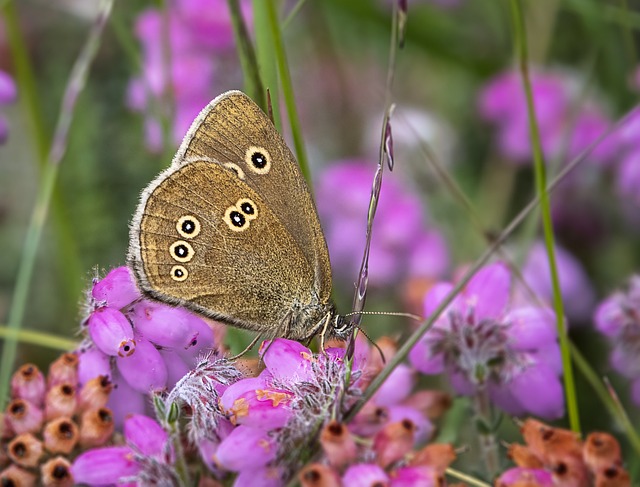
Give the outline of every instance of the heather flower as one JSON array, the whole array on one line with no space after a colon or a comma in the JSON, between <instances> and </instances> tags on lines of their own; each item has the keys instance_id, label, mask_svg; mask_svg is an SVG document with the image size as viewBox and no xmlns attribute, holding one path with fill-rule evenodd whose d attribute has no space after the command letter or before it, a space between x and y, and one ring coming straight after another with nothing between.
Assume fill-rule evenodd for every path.
<instances>
[{"instance_id":1,"label":"heather flower","mask_svg":"<svg viewBox=\"0 0 640 487\"><path fill-rule=\"evenodd\" d=\"M117 446L92 449L81 454L74 462L72 468L73 476L76 482L91 485L113 484L123 482L136 482L140 485L148 485L175 482L178 478L172 465L173 461L173 454L170 447L168 434L164 430L155 420L143 415L130 415L124 423L124 438L127 446Z\"/></svg>"},{"instance_id":2,"label":"heather flower","mask_svg":"<svg viewBox=\"0 0 640 487\"><path fill-rule=\"evenodd\" d=\"M375 236L371 243L369 275L369 285L380 286L398 282L404 277L416 275L434 278L442 275L449 265L448 249L441 234L437 230L428 227L423 208L423 202L400 186L393 176L385 177L376 214L374 229ZM358 160L345 160L330 167L321 175L317 189L318 208L331 256L334 273L338 277L351 282L358 272L365 240L365 224L375 166Z\"/></svg>"},{"instance_id":3,"label":"heather flower","mask_svg":"<svg viewBox=\"0 0 640 487\"><path fill-rule=\"evenodd\" d=\"M212 2L200 0L173 0L167 4L167 13L156 9L147 9L139 15L136 24L136 35L142 44L143 58L143 71L140 76L132 80L129 87L128 104L130 108L145 114L145 129L148 147L155 152L162 148L162 131L158 116L163 113L173 112L171 139L174 144L179 143L198 114L221 89L215 87L219 85L228 69L222 69L221 64L225 55L233 52L233 31L227 3L221 0ZM249 2L241 2L243 16L247 19L250 15ZM173 107L162 106L170 99Z\"/></svg>"},{"instance_id":4,"label":"heather flower","mask_svg":"<svg viewBox=\"0 0 640 487\"><path fill-rule=\"evenodd\" d=\"M0 105L5 105L13 103L17 98L17 88L13 79L7 72L0 70ZM5 143L8 137L9 129L7 121L4 117L0 117L0 144Z\"/></svg>"},{"instance_id":5,"label":"heather flower","mask_svg":"<svg viewBox=\"0 0 640 487\"><path fill-rule=\"evenodd\" d=\"M145 411L145 397L149 392L170 389L196 364L201 356L211 351L215 345L214 333L210 325L201 318L184 309L150 301L141 297L131 273L125 266L110 271L104 278L94 280L89 298L89 315L86 321L89 338L77 353L77 373L79 384L86 385L99 376L110 379L114 389L107 406L112 409L115 424L119 427L128 413L141 413Z\"/></svg>"},{"instance_id":6,"label":"heather flower","mask_svg":"<svg viewBox=\"0 0 640 487\"><path fill-rule=\"evenodd\" d=\"M544 486L567 485L579 487L585 485L615 485L623 487L631 485L629 475L623 467L618 441L607 433L594 432L589 434L583 443L574 432L564 429L551 427L537 420L528 419L522 424L521 431L525 445L512 444L509 448L509 456L517 466L504 472L496 481L497 486L537 485Z\"/></svg>"},{"instance_id":7,"label":"heather flower","mask_svg":"<svg viewBox=\"0 0 640 487\"><path fill-rule=\"evenodd\" d=\"M572 323L584 323L589 319L595 305L595 292L583 266L572 254L557 244L554 251L561 292L567 316ZM524 304L535 304L536 300L550 306L553 301L553 292L546 248L543 242L539 241L532 245L525 262L522 271L523 282L527 285L517 284L515 301ZM532 291L536 299L530 296Z\"/></svg>"},{"instance_id":8,"label":"heather flower","mask_svg":"<svg viewBox=\"0 0 640 487\"><path fill-rule=\"evenodd\" d=\"M531 74L532 92L542 148L546 159L564 156L569 160L577 156L609 128L611 122L602 109L596 102L585 102L578 97L579 91L575 87L574 81L565 74L538 71ZM531 164L532 152L529 135L527 104L520 74L515 71L506 71L491 79L481 91L478 98L479 111L482 118L496 126L499 151L511 162L518 165ZM589 154L589 160L598 164L607 164L614 158L618 150L617 144L611 140L605 140Z\"/></svg>"},{"instance_id":9,"label":"heather flower","mask_svg":"<svg viewBox=\"0 0 640 487\"><path fill-rule=\"evenodd\" d=\"M640 404L640 277L634 275L629 280L627 292L616 291L600 303L596 309L594 318L596 329L607 337L610 342L612 349L610 361L615 370L632 381L632 399L636 404Z\"/></svg>"},{"instance_id":10,"label":"heather flower","mask_svg":"<svg viewBox=\"0 0 640 487\"><path fill-rule=\"evenodd\" d=\"M80 451L109 443L113 438L114 425L111 411L105 406L112 388L109 379L103 375L80 385L78 371L80 360L76 353L64 353L50 365L46 379L34 365L28 363L17 370L12 379L11 401L7 407L3 420L4 426L0 440L0 464L7 467L0 474L0 483L10 485L38 485L62 487L75 485L70 466L74 456Z\"/></svg>"},{"instance_id":11,"label":"heather flower","mask_svg":"<svg viewBox=\"0 0 640 487\"><path fill-rule=\"evenodd\" d=\"M410 360L417 369L426 374L447 373L454 389L462 395L488 394L494 403L509 413L518 415L528 412L555 419L563 414L563 394L560 382L559 351L554 328L554 315L547 308L509 308L511 279L508 269L502 264L498 263L482 268L437 320L432 328L410 353ZM454 285L440 282L425 298L425 315L430 315Z\"/></svg>"}]
</instances>

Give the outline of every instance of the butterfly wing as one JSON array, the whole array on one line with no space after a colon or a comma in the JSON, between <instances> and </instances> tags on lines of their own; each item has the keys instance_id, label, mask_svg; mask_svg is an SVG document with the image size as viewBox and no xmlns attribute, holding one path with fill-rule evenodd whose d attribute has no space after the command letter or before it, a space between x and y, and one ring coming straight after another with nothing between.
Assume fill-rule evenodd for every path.
<instances>
[{"instance_id":1,"label":"butterfly wing","mask_svg":"<svg viewBox=\"0 0 640 487\"><path fill-rule=\"evenodd\" d=\"M215 319L236 326L260 332L274 332L285 320L286 314L300 303L318 302L313 289L315 274L302 248L262 196L238 177L235 172L219 164L194 160L188 164L170 168L156 178L144 192L132 225L129 259L142 290L160 300L189 308Z\"/></svg>"},{"instance_id":2,"label":"butterfly wing","mask_svg":"<svg viewBox=\"0 0 640 487\"><path fill-rule=\"evenodd\" d=\"M329 300L331 291L331 272L328 251L311 193L287 144L266 115L248 96L238 91L230 91L219 96L204 109L192 125L173 161L173 166L183 166L193 160L205 160L232 169L237 177L258 193L277 218L286 225L286 230L296 242L315 274L314 287L323 300Z\"/></svg>"}]
</instances>

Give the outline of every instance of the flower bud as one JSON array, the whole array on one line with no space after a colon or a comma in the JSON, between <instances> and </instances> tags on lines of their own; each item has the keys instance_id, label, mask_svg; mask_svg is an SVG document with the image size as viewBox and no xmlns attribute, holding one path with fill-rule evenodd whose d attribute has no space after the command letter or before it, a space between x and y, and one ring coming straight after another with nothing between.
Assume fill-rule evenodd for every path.
<instances>
[{"instance_id":1,"label":"flower bud","mask_svg":"<svg viewBox=\"0 0 640 487\"><path fill-rule=\"evenodd\" d=\"M457 455L452 445L447 443L433 443L427 445L413 455L409 464L411 466L427 466L432 468L441 474L455 461Z\"/></svg>"},{"instance_id":2,"label":"flower bud","mask_svg":"<svg viewBox=\"0 0 640 487\"><path fill-rule=\"evenodd\" d=\"M157 345L167 348L187 350L190 345L193 333L199 331L199 324L204 323L202 319L183 308L172 307L159 303L144 300L136 304L129 316L137 331L148 340Z\"/></svg>"},{"instance_id":3,"label":"flower bud","mask_svg":"<svg viewBox=\"0 0 640 487\"><path fill-rule=\"evenodd\" d=\"M154 345L150 342L139 337L136 340L136 347L134 351L127 356L118 356L116 359L116 364L120 373L130 386L136 390L145 394L151 391L162 389L166 386L168 374L166 366L160 354Z\"/></svg>"},{"instance_id":4,"label":"flower bud","mask_svg":"<svg viewBox=\"0 0 640 487\"><path fill-rule=\"evenodd\" d=\"M133 335L133 329L130 323L127 319L121 312L111 308L104 307L96 309L90 316L88 322L89 333L96 347L106 354L112 356L126 357L130 355L135 351L136 345Z\"/></svg>"},{"instance_id":5,"label":"flower bud","mask_svg":"<svg viewBox=\"0 0 640 487\"><path fill-rule=\"evenodd\" d=\"M168 435L164 429L153 419L143 415L135 414L130 416L125 420L124 429L124 435L127 443L134 446L136 450L146 456L161 457L165 450L165 446L168 440Z\"/></svg>"},{"instance_id":6,"label":"flower bud","mask_svg":"<svg viewBox=\"0 0 640 487\"><path fill-rule=\"evenodd\" d=\"M41 427L43 420L43 412L38 408L28 401L21 399L15 399L7 406L5 418L12 430L17 434L32 432L37 432Z\"/></svg>"},{"instance_id":7,"label":"flower bud","mask_svg":"<svg viewBox=\"0 0 640 487\"><path fill-rule=\"evenodd\" d=\"M355 460L357 453L357 447L353 438L346 425L334 420L327 424L323 429L320 436L320 443L326 458L331 466L339 469ZM308 485L325 485L321 483Z\"/></svg>"},{"instance_id":8,"label":"flower bud","mask_svg":"<svg viewBox=\"0 0 640 487\"><path fill-rule=\"evenodd\" d=\"M41 466L41 480L43 487L72 487L75 485L71 470L71 465L69 461L63 457L59 456L54 458L53 458Z\"/></svg>"},{"instance_id":9,"label":"flower bud","mask_svg":"<svg viewBox=\"0 0 640 487\"><path fill-rule=\"evenodd\" d=\"M612 435L602 432L593 432L588 435L584 443L583 450L583 458L588 468L595 473L608 468L622 465L622 458L620 446L616 439Z\"/></svg>"},{"instance_id":10,"label":"flower bud","mask_svg":"<svg viewBox=\"0 0 640 487\"><path fill-rule=\"evenodd\" d=\"M367 436L373 436L379 431L388 420L389 416L389 412L386 407L378 406L371 401L368 401L356 416L351 425L352 430L358 435Z\"/></svg>"},{"instance_id":11,"label":"flower bud","mask_svg":"<svg viewBox=\"0 0 640 487\"><path fill-rule=\"evenodd\" d=\"M17 398L24 399L41 408L43 403L46 389L44 377L42 373L34 364L29 363L24 365L12 376L11 385L12 397Z\"/></svg>"},{"instance_id":12,"label":"flower bud","mask_svg":"<svg viewBox=\"0 0 640 487\"><path fill-rule=\"evenodd\" d=\"M619 466L612 466L599 471L595 477L594 487L631 487L631 480L627 471Z\"/></svg>"},{"instance_id":13,"label":"flower bud","mask_svg":"<svg viewBox=\"0 0 640 487\"><path fill-rule=\"evenodd\" d=\"M415 425L409 420L406 419L400 422L389 423L375 436L373 448L376 453L378 464L384 468L404 457L413 448L414 439Z\"/></svg>"},{"instance_id":14,"label":"flower bud","mask_svg":"<svg viewBox=\"0 0 640 487\"><path fill-rule=\"evenodd\" d=\"M240 471L248 469L256 469L264 466L275 457L277 450L277 446L273 440L266 431L259 429L241 425L235 428L220 444L215 454L216 462L223 468L234 471Z\"/></svg>"},{"instance_id":15,"label":"flower bud","mask_svg":"<svg viewBox=\"0 0 640 487\"><path fill-rule=\"evenodd\" d=\"M11 465L0 473L0 485L12 487L33 487L36 485L37 477L33 474L15 465Z\"/></svg>"},{"instance_id":16,"label":"flower bud","mask_svg":"<svg viewBox=\"0 0 640 487\"><path fill-rule=\"evenodd\" d=\"M495 483L495 487L528 486L552 487L555 485L552 479L552 475L547 471L540 469L533 469L517 467L509 469L502 473Z\"/></svg>"},{"instance_id":17,"label":"flower bud","mask_svg":"<svg viewBox=\"0 0 640 487\"><path fill-rule=\"evenodd\" d=\"M76 484L101 485L117 484L121 478L135 475L139 472L140 466L134 461L132 450L128 447L108 447L89 450L83 453L76 458L72 466L71 471Z\"/></svg>"},{"instance_id":18,"label":"flower bud","mask_svg":"<svg viewBox=\"0 0 640 487\"><path fill-rule=\"evenodd\" d=\"M331 467L317 463L313 463L306 466L299 474L298 479L302 487L340 487L341 485L340 479L338 475Z\"/></svg>"},{"instance_id":19,"label":"flower bud","mask_svg":"<svg viewBox=\"0 0 640 487\"><path fill-rule=\"evenodd\" d=\"M514 443L508 446L507 456L519 467L534 469L540 469L544 467L542 462L527 446Z\"/></svg>"},{"instance_id":20,"label":"flower bud","mask_svg":"<svg viewBox=\"0 0 640 487\"><path fill-rule=\"evenodd\" d=\"M106 406L111 392L114 386L113 384L107 375L100 375L86 382L80 391L79 404L79 410L83 411L100 408Z\"/></svg>"},{"instance_id":21,"label":"flower bud","mask_svg":"<svg viewBox=\"0 0 640 487\"><path fill-rule=\"evenodd\" d=\"M92 297L101 305L107 306L116 309L120 309L130 304L142 296L136 286L130 271L125 265L111 270L105 277L94 284L92 290Z\"/></svg>"},{"instance_id":22,"label":"flower bud","mask_svg":"<svg viewBox=\"0 0 640 487\"><path fill-rule=\"evenodd\" d=\"M79 439L79 433L78 428L74 422L69 418L65 417L60 417L46 424L43 431L44 445L49 452L54 453L69 454L76 445Z\"/></svg>"},{"instance_id":23,"label":"flower bud","mask_svg":"<svg viewBox=\"0 0 640 487\"><path fill-rule=\"evenodd\" d=\"M79 360L78 369L78 383L82 386L92 379L101 375L111 377L111 357L98 349L92 347L87 350L80 352L78 356Z\"/></svg>"},{"instance_id":24,"label":"flower bud","mask_svg":"<svg viewBox=\"0 0 640 487\"><path fill-rule=\"evenodd\" d=\"M77 406L76 390L74 386L68 383L59 383L49 389L46 396L45 405L45 417L47 421L63 416L71 417L75 414Z\"/></svg>"},{"instance_id":25,"label":"flower bud","mask_svg":"<svg viewBox=\"0 0 640 487\"><path fill-rule=\"evenodd\" d=\"M442 391L432 390L423 390L414 393L407 398L402 404L406 406L412 407L422 412L425 416L431 420L436 419L443 415L452 405L452 397L447 393Z\"/></svg>"},{"instance_id":26,"label":"flower bud","mask_svg":"<svg viewBox=\"0 0 640 487\"><path fill-rule=\"evenodd\" d=\"M558 455L575 456L580 457L582 454L582 446L576 434L569 430L558 428L553 428L539 421L529 418L522 425L521 432L526 443L534 454L545 464L549 463L549 459Z\"/></svg>"},{"instance_id":27,"label":"flower bud","mask_svg":"<svg viewBox=\"0 0 640 487\"><path fill-rule=\"evenodd\" d=\"M87 411L82 414L80 425L80 437L79 439L81 447L85 449L104 445L112 436L114 429L114 423L112 414L110 409L106 408L100 408Z\"/></svg>"},{"instance_id":28,"label":"flower bud","mask_svg":"<svg viewBox=\"0 0 640 487\"><path fill-rule=\"evenodd\" d=\"M78 364L79 360L76 353L65 353L59 356L50 366L47 379L48 387L50 388L56 384L67 383L75 386L78 380L77 376Z\"/></svg>"},{"instance_id":29,"label":"flower bud","mask_svg":"<svg viewBox=\"0 0 640 487\"><path fill-rule=\"evenodd\" d=\"M12 461L19 466L27 468L37 466L43 453L43 448L42 443L35 438L31 433L25 433L15 437L8 445L7 450L7 454Z\"/></svg>"},{"instance_id":30,"label":"flower bud","mask_svg":"<svg viewBox=\"0 0 640 487\"><path fill-rule=\"evenodd\" d=\"M383 469L379 465L371 464L356 464L349 467L342 477L342 482L344 486L355 487L385 486L389 485L389 478Z\"/></svg>"}]
</instances>

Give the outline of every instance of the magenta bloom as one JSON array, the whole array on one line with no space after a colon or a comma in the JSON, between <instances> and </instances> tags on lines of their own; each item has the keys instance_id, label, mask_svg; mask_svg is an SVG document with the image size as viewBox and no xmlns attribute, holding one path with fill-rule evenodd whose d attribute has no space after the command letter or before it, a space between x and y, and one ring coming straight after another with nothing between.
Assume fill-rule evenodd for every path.
<instances>
[{"instance_id":1,"label":"magenta bloom","mask_svg":"<svg viewBox=\"0 0 640 487\"><path fill-rule=\"evenodd\" d=\"M564 74L549 72L534 72L531 77L533 97L542 146L546 159L562 156L568 160L577 156L601 135L612 123L596 103L587 103L577 98L577 91L572 80ZM532 152L529 134L527 103L520 75L515 71L506 71L491 79L481 91L478 98L478 104L481 117L495 126L497 130L498 147L501 153L514 164L527 165L532 162ZM611 161L618 150L618 144L612 140L605 140L596 147L589 156L589 160L597 164L605 164Z\"/></svg>"},{"instance_id":2,"label":"magenta bloom","mask_svg":"<svg viewBox=\"0 0 640 487\"><path fill-rule=\"evenodd\" d=\"M508 268L499 262L482 268L439 318L431 329L410 353L410 360L417 369L427 374L447 373L454 388L459 394L470 395L481 389L486 389L495 404L510 413L519 415L529 413L548 418L561 417L564 408L562 387L559 378L559 352L554 325L554 316L550 310L543 308L509 308L509 295L511 279ZM430 315L453 286L447 282L435 286L425 299L425 314Z\"/></svg>"},{"instance_id":3,"label":"magenta bloom","mask_svg":"<svg viewBox=\"0 0 640 487\"><path fill-rule=\"evenodd\" d=\"M555 249L556 263L559 275L560 287L567 316L574 323L585 323L591 315L595 304L595 292L585 270L580 262L571 253L556 244ZM537 242L532 245L522 270L523 278L530 290L534 292L537 298L550 306L553 298L547 251L543 242ZM516 291L516 301L524 304L533 303L528 290L519 285Z\"/></svg>"},{"instance_id":4,"label":"magenta bloom","mask_svg":"<svg viewBox=\"0 0 640 487\"><path fill-rule=\"evenodd\" d=\"M631 380L632 398L636 404L640 404L640 276L631 276L627 292L617 291L601 302L596 310L594 318L596 329L605 335L610 341L612 348L610 360L613 367L620 373Z\"/></svg>"},{"instance_id":5,"label":"magenta bloom","mask_svg":"<svg viewBox=\"0 0 640 487\"><path fill-rule=\"evenodd\" d=\"M234 49L233 31L227 2L223 0L172 0L167 3L167 13L156 9L147 9L139 15L136 25L136 34L142 45L143 57L143 71L140 76L132 80L129 87L128 104L131 109L144 113L148 149L156 151L161 150L163 144L161 124L158 119L158 108L170 100L174 103L170 108L173 114L171 133L171 143L179 144L192 122L213 97L220 92L218 73L228 71L220 66L226 54ZM241 5L244 19L250 21L250 2L242 1ZM167 46L169 52L164 51Z\"/></svg>"},{"instance_id":6,"label":"magenta bloom","mask_svg":"<svg viewBox=\"0 0 640 487\"><path fill-rule=\"evenodd\" d=\"M141 296L135 284L130 270L127 267L123 266L111 270L103 279L95 280L92 290L92 297L97 301L100 306L107 306L111 308L120 309L130 304Z\"/></svg>"},{"instance_id":7,"label":"magenta bloom","mask_svg":"<svg viewBox=\"0 0 640 487\"><path fill-rule=\"evenodd\" d=\"M369 284L379 286L395 283L409 274L436 278L445 272L449 263L448 249L444 240L439 232L426 226L426 216L423 210L424 203L399 185L393 174L386 174L374 224L374 237L371 243ZM357 276L364 248L367 213L375 165L357 160L346 160L329 167L321 176L317 189L318 195L317 200L334 271L337 277L351 284Z\"/></svg>"},{"instance_id":8,"label":"magenta bloom","mask_svg":"<svg viewBox=\"0 0 640 487\"><path fill-rule=\"evenodd\" d=\"M88 450L77 457L73 464L72 469L74 479L77 484L86 484L92 486L130 482L135 482L139 485L171 485L178 479L172 466L173 457L168 444L168 435L157 422L150 418L142 415L132 415L125 421L124 430L124 435L127 446L107 447Z\"/></svg>"},{"instance_id":9,"label":"magenta bloom","mask_svg":"<svg viewBox=\"0 0 640 487\"><path fill-rule=\"evenodd\" d=\"M373 485L387 485L389 481L389 477L381 467L375 464L357 464L348 468L342 478L343 485L346 485L356 487L369 487Z\"/></svg>"},{"instance_id":10,"label":"magenta bloom","mask_svg":"<svg viewBox=\"0 0 640 487\"><path fill-rule=\"evenodd\" d=\"M13 79L9 74L4 71L0 70L0 105L5 105L13 103L17 98L17 88ZM4 117L0 117L0 145L7 141L9 130L8 123Z\"/></svg>"},{"instance_id":11,"label":"magenta bloom","mask_svg":"<svg viewBox=\"0 0 640 487\"><path fill-rule=\"evenodd\" d=\"M504 472L496 481L496 485L505 486L505 487L513 485L537 485L541 487L552 487L554 485L552 474L546 471L547 470L516 467Z\"/></svg>"}]
</instances>

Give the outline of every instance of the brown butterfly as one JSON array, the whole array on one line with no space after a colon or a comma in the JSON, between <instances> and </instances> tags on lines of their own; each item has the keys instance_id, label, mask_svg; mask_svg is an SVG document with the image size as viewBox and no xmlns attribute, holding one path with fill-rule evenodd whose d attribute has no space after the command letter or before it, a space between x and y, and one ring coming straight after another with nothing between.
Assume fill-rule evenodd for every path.
<instances>
[{"instance_id":1,"label":"brown butterfly","mask_svg":"<svg viewBox=\"0 0 640 487\"><path fill-rule=\"evenodd\" d=\"M217 97L204 109L192 124L169 168L157 176L143 192L131 224L128 259L141 290L150 297L170 304L182 306L229 325L258 332L260 336L306 340L319 333L342 338L348 336L354 324L337 313L331 299L332 279L328 251L311 193L289 148L270 120L248 96L238 91L229 91Z\"/></svg>"}]
</instances>

